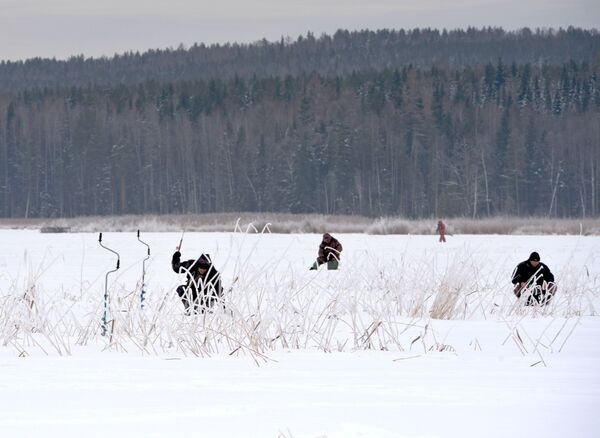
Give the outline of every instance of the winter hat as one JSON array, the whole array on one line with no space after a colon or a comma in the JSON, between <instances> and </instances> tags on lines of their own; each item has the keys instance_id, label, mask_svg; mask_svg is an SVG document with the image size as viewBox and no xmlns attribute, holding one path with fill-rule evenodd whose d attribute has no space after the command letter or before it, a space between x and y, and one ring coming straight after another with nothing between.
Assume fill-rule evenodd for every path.
<instances>
[{"instance_id":1,"label":"winter hat","mask_svg":"<svg viewBox=\"0 0 600 438\"><path fill-rule=\"evenodd\" d=\"M534 251L534 252L531 253L528 260L531 261L540 261L540 257L538 253Z\"/></svg>"},{"instance_id":2,"label":"winter hat","mask_svg":"<svg viewBox=\"0 0 600 438\"><path fill-rule=\"evenodd\" d=\"M211 257L207 254L201 254L201 255L196 261L194 265L195 270L196 269L198 268L207 269L212 265L210 258Z\"/></svg>"}]
</instances>

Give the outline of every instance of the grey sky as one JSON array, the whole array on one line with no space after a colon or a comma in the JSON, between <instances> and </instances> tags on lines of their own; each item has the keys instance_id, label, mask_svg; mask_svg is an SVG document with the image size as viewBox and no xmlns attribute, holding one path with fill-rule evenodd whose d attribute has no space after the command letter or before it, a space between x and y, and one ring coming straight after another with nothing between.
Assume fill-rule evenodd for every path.
<instances>
[{"instance_id":1,"label":"grey sky","mask_svg":"<svg viewBox=\"0 0 600 438\"><path fill-rule=\"evenodd\" d=\"M18 60L37 56L64 58L79 54L96 57L133 50L143 51L152 48L176 47L181 43L188 46L196 42L252 42L264 38L275 40L283 36L296 37L309 31L318 35L324 32L331 33L340 28L353 30L362 29L432 27L452 29L473 26L480 27L490 25L513 29L524 27L566 27L570 25L586 28L600 28L600 0L319 0L164 0L160 2L149 0L0 0L0 59Z\"/></svg>"}]
</instances>

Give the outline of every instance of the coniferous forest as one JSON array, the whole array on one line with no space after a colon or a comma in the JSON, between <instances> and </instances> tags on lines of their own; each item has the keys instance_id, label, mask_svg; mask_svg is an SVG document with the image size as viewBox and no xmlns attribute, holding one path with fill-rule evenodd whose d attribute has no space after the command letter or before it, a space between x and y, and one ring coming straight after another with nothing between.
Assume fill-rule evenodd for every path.
<instances>
[{"instance_id":1,"label":"coniferous forest","mask_svg":"<svg viewBox=\"0 0 600 438\"><path fill-rule=\"evenodd\" d=\"M419 30L345 32L250 44L200 45L90 59L80 56L64 61L45 59L0 63L0 217L68 217L86 215L193 213L255 211L340 214L425 216L541 215L555 217L597 216L600 212L600 32L582 29L505 31L494 28L451 31Z\"/></svg>"}]
</instances>

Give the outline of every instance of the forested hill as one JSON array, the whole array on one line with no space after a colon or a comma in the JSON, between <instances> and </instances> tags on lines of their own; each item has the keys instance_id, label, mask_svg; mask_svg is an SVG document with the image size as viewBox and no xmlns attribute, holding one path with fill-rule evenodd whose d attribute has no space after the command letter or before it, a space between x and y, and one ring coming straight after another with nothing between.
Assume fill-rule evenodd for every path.
<instances>
[{"instance_id":1,"label":"forested hill","mask_svg":"<svg viewBox=\"0 0 600 438\"><path fill-rule=\"evenodd\" d=\"M400 68L410 65L416 68L475 66L497 61L500 57L506 64L523 63L557 65L570 61L589 62L600 52L600 35L597 31L572 28L561 30L530 30L526 28L515 32L507 32L498 28L470 29L464 30L442 31L429 29L364 31L349 32L341 30L332 35L315 36L309 33L294 40L286 39L276 42L261 41L251 44L194 45L188 49L152 50L142 53L131 53L96 59L79 56L63 61L38 58L22 62L0 62L0 91L8 92L34 88L98 85L135 84L151 80L162 82L219 78L224 79L238 77L242 78L296 75L312 72L328 76L342 75L373 69L378 70Z\"/></svg>"},{"instance_id":2,"label":"forested hill","mask_svg":"<svg viewBox=\"0 0 600 438\"><path fill-rule=\"evenodd\" d=\"M8 75L20 84L35 71L39 81L29 79L29 88L0 93L0 217L44 217L121 214L263 211L405 216L462 215L475 217L497 215L597 216L600 212L600 64L597 32L576 30L508 33L491 29L460 32L337 32L333 37L305 38L290 44L265 44L191 49L124 56L110 60L41 61L2 65L3 72L22 67L21 79L14 72ZM208 66L202 75L182 80L196 66ZM384 41L402 41L402 49L386 48ZM65 85L60 87L40 86L50 78ZM198 61L196 52L207 54L204 62ZM170 64L189 67L179 73ZM69 77L77 78L84 86L69 82ZM345 48L341 56L332 46ZM61 66L63 79L53 70ZM4 75L1 87L9 88Z\"/></svg>"}]
</instances>

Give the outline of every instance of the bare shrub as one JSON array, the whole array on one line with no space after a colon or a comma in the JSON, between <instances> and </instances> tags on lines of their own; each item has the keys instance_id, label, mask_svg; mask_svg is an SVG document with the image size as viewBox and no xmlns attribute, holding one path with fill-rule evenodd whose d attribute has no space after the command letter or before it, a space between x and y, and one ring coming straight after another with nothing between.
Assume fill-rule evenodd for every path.
<instances>
[{"instance_id":1,"label":"bare shrub","mask_svg":"<svg viewBox=\"0 0 600 438\"><path fill-rule=\"evenodd\" d=\"M593 255L580 262L556 267L559 292L547 307L526 307L513 296L503 272L489 265L490 271L483 274L479 259L474 259L467 249L450 252L411 254L400 253L399 259L383 259L375 252L366 250L345 256L343 271L309 271L304 267L282 266L280 260L287 258L284 251L277 260L262 261L253 255L269 227L256 222L246 233L240 220L234 246L249 245L243 259L239 251L232 251L226 261L235 267L223 302L202 314L184 316L179 298L173 290L159 290L147 296L142 310L138 294L132 286L111 281L107 336L101 336L102 295L99 283L80 288L84 291L47 291L39 281L39 273L48 266L28 267L27 282L9 284L7 293L0 294L0 342L20 355L30 355L33 351L61 355L72 354L74 346L100 345L104 350L148 354L180 353L188 356L205 357L215 354L248 355L258 364L268 360L268 353L277 349L306 349L327 352L361 350L419 351L423 353L459 351L459 345L437 337L433 325L449 320L490 320L504 323L511 342L525 355L559 351L569 338L576 325L571 322L584 316L598 314L600 279L596 273L591 274L587 266L595 261ZM522 321L538 318L569 321L563 325L553 324L537 335Z\"/></svg>"},{"instance_id":2,"label":"bare shrub","mask_svg":"<svg viewBox=\"0 0 600 438\"><path fill-rule=\"evenodd\" d=\"M143 215L105 216L52 219L0 219L0 227L9 228L26 228L43 229L47 232L59 232L54 230L62 230L75 232L130 231L142 230L146 232L177 232L183 230L203 232L233 231L238 221L242 231L253 227L260 231L267 223L272 233L321 233L326 232L380 234L435 234L437 218L410 219L399 217L387 217L373 218L361 216L267 213L213 213L199 215ZM600 235L600 219L574 219L498 217L472 219L456 217L445 219L448 234L509 234L532 235L541 234Z\"/></svg>"},{"instance_id":3,"label":"bare shrub","mask_svg":"<svg viewBox=\"0 0 600 438\"><path fill-rule=\"evenodd\" d=\"M43 233L67 233L71 230L70 229L69 227L61 226L45 226L41 228L40 227L40 232Z\"/></svg>"}]
</instances>

